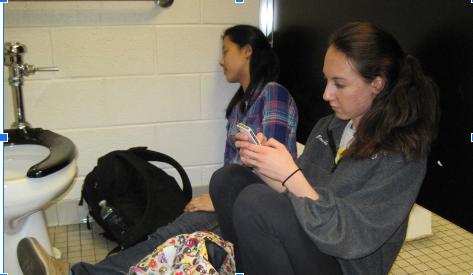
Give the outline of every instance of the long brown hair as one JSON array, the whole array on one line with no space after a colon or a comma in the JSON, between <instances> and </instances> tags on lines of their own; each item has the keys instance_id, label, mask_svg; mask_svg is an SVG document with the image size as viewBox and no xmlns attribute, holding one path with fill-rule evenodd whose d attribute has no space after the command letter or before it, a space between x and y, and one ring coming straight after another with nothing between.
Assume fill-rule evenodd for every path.
<instances>
[{"instance_id":1,"label":"long brown hair","mask_svg":"<svg viewBox=\"0 0 473 275\"><path fill-rule=\"evenodd\" d=\"M437 134L438 110L438 90L433 80L425 75L418 60L412 56L405 54L394 37L382 28L372 23L349 23L333 34L329 40L329 46L334 46L336 50L346 54L351 61L356 71L370 84L378 75L386 81L383 89L374 99L369 110L361 119L357 128L353 142L343 154L344 157L352 157L356 159L364 159L379 153L388 154L401 153L406 162L419 160L428 154L431 145Z\"/></svg>"}]
</instances>

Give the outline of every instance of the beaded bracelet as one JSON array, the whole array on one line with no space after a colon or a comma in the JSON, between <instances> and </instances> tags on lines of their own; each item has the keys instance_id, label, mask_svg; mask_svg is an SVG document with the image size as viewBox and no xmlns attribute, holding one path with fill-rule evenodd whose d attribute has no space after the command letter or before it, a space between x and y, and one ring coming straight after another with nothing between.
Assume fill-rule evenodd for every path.
<instances>
[{"instance_id":1,"label":"beaded bracelet","mask_svg":"<svg viewBox=\"0 0 473 275\"><path fill-rule=\"evenodd\" d=\"M290 175L282 182L282 186L284 186L286 181L290 178L296 173L302 169L299 168Z\"/></svg>"}]
</instances>

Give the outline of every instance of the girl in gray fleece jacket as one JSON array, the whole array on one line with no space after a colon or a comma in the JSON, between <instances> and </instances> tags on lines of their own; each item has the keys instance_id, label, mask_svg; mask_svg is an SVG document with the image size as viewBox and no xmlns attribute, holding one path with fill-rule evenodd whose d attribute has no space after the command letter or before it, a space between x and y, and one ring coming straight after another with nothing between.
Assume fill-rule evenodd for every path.
<instances>
[{"instance_id":1,"label":"girl in gray fleece jacket","mask_svg":"<svg viewBox=\"0 0 473 275\"><path fill-rule=\"evenodd\" d=\"M404 53L396 40L382 28L370 23L350 23L333 34L330 39L323 70L328 83L322 98L329 102L335 113L320 120L313 129L302 155L295 162L282 144L259 133L258 137L263 145L251 145L243 134L239 135L236 145L240 150L241 160L254 171L249 172L236 165L225 166L213 175L210 185L210 192L218 217L223 238L234 243L238 271L251 274L388 274L401 248L406 235L409 213L415 201L426 171L426 159L431 143L436 135L438 90L432 80L423 74L419 62L413 57Z\"/></svg>"}]
</instances>

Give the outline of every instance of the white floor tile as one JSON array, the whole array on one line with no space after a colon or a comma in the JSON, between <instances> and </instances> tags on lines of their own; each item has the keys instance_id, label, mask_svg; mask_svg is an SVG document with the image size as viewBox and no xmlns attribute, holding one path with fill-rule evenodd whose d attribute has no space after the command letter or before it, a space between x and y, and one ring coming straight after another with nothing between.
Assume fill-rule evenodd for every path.
<instances>
[{"instance_id":1,"label":"white floor tile","mask_svg":"<svg viewBox=\"0 0 473 275\"><path fill-rule=\"evenodd\" d=\"M462 229L437 215L432 214L432 229L433 235L425 238L410 241L405 243L389 275L420 274L427 275L450 274L469 274L473 273L473 234ZM48 228L53 245L60 249L63 254L63 259L68 261L72 264L82 261L93 264L103 260L111 249L115 248L117 244L105 239L101 234L104 230L95 223L91 223L91 230L87 229L87 224L79 224L73 225L52 227ZM198 190L199 195L203 190Z\"/></svg>"}]
</instances>

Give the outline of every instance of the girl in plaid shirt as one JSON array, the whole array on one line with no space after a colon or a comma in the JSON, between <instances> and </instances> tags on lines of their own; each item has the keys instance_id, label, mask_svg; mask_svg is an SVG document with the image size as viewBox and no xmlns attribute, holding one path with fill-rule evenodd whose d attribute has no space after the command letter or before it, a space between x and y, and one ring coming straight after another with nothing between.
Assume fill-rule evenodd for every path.
<instances>
[{"instance_id":1,"label":"girl in plaid shirt","mask_svg":"<svg viewBox=\"0 0 473 275\"><path fill-rule=\"evenodd\" d=\"M261 132L267 137L271 137L286 145L292 157L296 159L296 130L298 119L297 109L294 100L285 88L274 82L279 74L279 64L277 58L265 36L258 28L246 25L237 25L226 30L223 35L222 58L219 62L229 83L241 83L240 87L230 102L226 110L227 126L227 140L224 159L225 164L234 163L242 164L240 160L239 149L235 147L237 129L235 124L244 123L256 132ZM192 199L186 207L185 212L172 223L166 226L161 227L146 240L124 251L114 255L94 265L82 262L76 264L70 268L68 264L49 255L34 238L25 238L18 244L19 258L19 263L25 275L48 274L72 274L76 275L89 274L121 274L128 273L129 268L139 262L156 248L170 238L179 234L192 233L196 231L211 231L220 234L218 222L209 194L205 194L199 197ZM217 270L227 255L211 246L207 245L208 252Z\"/></svg>"},{"instance_id":2,"label":"girl in plaid shirt","mask_svg":"<svg viewBox=\"0 0 473 275\"><path fill-rule=\"evenodd\" d=\"M239 131L236 125L242 123L248 126L256 133L260 132L269 138L273 138L285 145L295 160L297 156L296 145L296 131L298 120L298 113L296 104L286 88L274 82L279 75L279 63L277 57L263 33L258 28L247 25L239 25L228 28L223 34L222 57L219 63L222 67L227 81L231 83L240 83L241 85L230 102L226 110L227 126L227 136L224 159L224 164L237 164L244 165L240 159L239 149L234 145L237 140L236 135ZM208 193L201 196L193 199L186 207L185 211L215 211Z\"/></svg>"}]
</instances>

